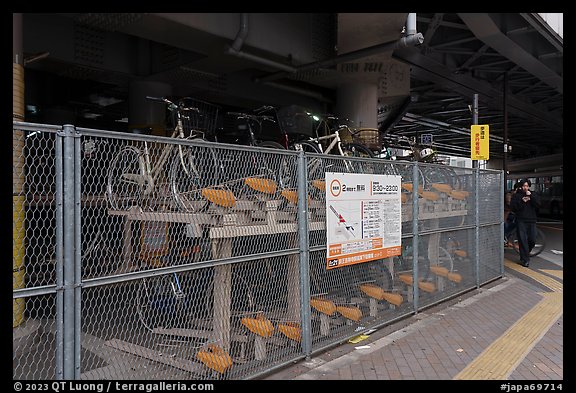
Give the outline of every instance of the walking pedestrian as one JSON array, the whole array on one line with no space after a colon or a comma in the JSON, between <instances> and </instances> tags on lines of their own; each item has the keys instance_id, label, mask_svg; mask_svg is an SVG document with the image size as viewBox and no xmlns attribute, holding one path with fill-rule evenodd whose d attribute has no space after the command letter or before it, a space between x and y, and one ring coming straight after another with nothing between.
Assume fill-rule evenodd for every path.
<instances>
[{"instance_id":1,"label":"walking pedestrian","mask_svg":"<svg viewBox=\"0 0 576 393\"><path fill-rule=\"evenodd\" d=\"M516 219L516 228L519 245L520 259L520 264L525 267L529 267L530 257L530 253L534 246L537 232L536 225L538 209L540 206L540 199L538 195L530 191L531 183L529 179L525 179L520 181L521 187L513 194L510 204L511 211L515 213Z\"/></svg>"}]
</instances>

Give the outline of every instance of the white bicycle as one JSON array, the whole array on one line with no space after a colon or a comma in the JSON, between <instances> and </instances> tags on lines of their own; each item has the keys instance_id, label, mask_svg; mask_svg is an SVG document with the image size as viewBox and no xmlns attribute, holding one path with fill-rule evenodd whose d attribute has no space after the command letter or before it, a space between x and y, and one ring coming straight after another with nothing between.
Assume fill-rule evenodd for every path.
<instances>
[{"instance_id":1,"label":"white bicycle","mask_svg":"<svg viewBox=\"0 0 576 393\"><path fill-rule=\"evenodd\" d=\"M132 145L123 146L113 159L108 169L106 195L113 210L127 210L134 206L138 206L145 210L155 210L168 207L190 212L202 210L208 202L200 195L211 170L218 167L216 158L212 149L206 147L190 148L178 143L165 143L159 152L151 146L151 142L143 141L143 148ZM205 133L214 131L218 110L217 106L198 100L186 98L175 103L165 98L147 97L148 99L164 103L175 118L175 127L170 138L181 139L205 139Z\"/></svg>"}]
</instances>

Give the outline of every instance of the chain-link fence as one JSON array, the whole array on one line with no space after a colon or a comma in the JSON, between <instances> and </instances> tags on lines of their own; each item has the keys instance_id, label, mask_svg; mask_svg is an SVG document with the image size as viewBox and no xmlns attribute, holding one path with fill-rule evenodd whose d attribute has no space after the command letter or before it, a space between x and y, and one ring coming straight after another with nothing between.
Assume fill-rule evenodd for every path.
<instances>
[{"instance_id":1,"label":"chain-link fence","mask_svg":"<svg viewBox=\"0 0 576 393\"><path fill-rule=\"evenodd\" d=\"M500 277L503 273L502 172L434 165L325 155L95 130L14 122L15 156L22 165L14 165L13 224L13 379L250 379L339 343L367 329L382 326ZM328 270L326 264L326 172L399 175L401 179L401 255Z\"/></svg>"}]
</instances>

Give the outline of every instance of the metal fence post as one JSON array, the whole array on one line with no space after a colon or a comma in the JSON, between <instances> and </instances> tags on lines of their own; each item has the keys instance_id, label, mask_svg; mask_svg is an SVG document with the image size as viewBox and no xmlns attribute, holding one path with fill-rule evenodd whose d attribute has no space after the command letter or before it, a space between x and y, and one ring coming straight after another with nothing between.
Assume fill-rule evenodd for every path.
<instances>
[{"instance_id":1,"label":"metal fence post","mask_svg":"<svg viewBox=\"0 0 576 393\"><path fill-rule=\"evenodd\" d=\"M74 127L70 125L63 125L63 132L64 137L63 162L63 254L63 370L63 379L74 379L75 361L75 292L74 288L75 274L75 210L75 196L74 183L75 179L74 170Z\"/></svg>"},{"instance_id":2,"label":"metal fence post","mask_svg":"<svg viewBox=\"0 0 576 393\"><path fill-rule=\"evenodd\" d=\"M500 195L500 206L502 206L504 211L504 209L506 188L506 174L505 176L506 171L504 170L502 173ZM500 273L503 277L504 273L504 262L503 264L504 256L504 242L500 240L501 248L500 269ZM504 239L504 231L505 219L504 216L502 222L500 226L500 239Z\"/></svg>"},{"instance_id":3,"label":"metal fence post","mask_svg":"<svg viewBox=\"0 0 576 393\"><path fill-rule=\"evenodd\" d=\"M475 176L475 236L475 255L476 277L476 287L480 289L480 266L479 243L479 232L480 228L479 215L479 174L480 168L474 168Z\"/></svg>"},{"instance_id":4,"label":"metal fence post","mask_svg":"<svg viewBox=\"0 0 576 393\"><path fill-rule=\"evenodd\" d=\"M413 230L413 244L412 242L413 252L413 301L414 311L418 313L418 299L419 295L418 278L418 261L419 255L418 251L419 247L419 240L418 217L419 211L418 207L419 197L418 191L419 181L418 162L414 162L412 169L413 183L413 188L412 192L413 198L412 214Z\"/></svg>"},{"instance_id":5,"label":"metal fence post","mask_svg":"<svg viewBox=\"0 0 576 393\"><path fill-rule=\"evenodd\" d=\"M74 326L75 339L74 340L74 351L75 355L74 370L74 379L80 380L81 369L80 367L81 361L80 357L81 341L81 269L82 264L81 255L81 140L80 135L77 130L73 127L74 137L74 229L74 244L75 248L74 267L74 299L75 303Z\"/></svg>"},{"instance_id":6,"label":"metal fence post","mask_svg":"<svg viewBox=\"0 0 576 393\"><path fill-rule=\"evenodd\" d=\"M56 203L55 210L55 235L56 243L55 247L56 267L56 301L55 332L56 338L55 359L56 367L55 374L55 379L59 380L64 378L64 339L63 335L64 331L64 294L63 290L64 286L63 251L63 236L64 232L63 219L63 139L63 133L58 132L55 137L55 199Z\"/></svg>"},{"instance_id":7,"label":"metal fence post","mask_svg":"<svg viewBox=\"0 0 576 393\"><path fill-rule=\"evenodd\" d=\"M307 358L311 353L311 333L310 290L309 263L309 240L308 217L308 200L307 171L306 160L303 151L300 151L298 157L298 164L297 168L298 176L298 231L299 239L300 281L301 315L302 331L302 342L301 347Z\"/></svg>"}]
</instances>

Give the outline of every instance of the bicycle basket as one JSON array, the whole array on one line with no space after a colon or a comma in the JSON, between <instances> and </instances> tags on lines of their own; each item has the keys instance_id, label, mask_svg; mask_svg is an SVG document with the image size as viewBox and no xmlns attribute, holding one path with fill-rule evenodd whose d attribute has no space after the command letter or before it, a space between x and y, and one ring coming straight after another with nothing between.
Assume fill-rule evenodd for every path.
<instances>
[{"instance_id":1,"label":"bicycle basket","mask_svg":"<svg viewBox=\"0 0 576 393\"><path fill-rule=\"evenodd\" d=\"M187 97L182 99L180 102L181 107L188 108L191 109L181 111L183 127L186 135L189 135L194 132L199 132L207 134L214 134L217 125L218 113L220 108L216 105L208 102L197 99ZM198 111L194 110L196 107Z\"/></svg>"},{"instance_id":2,"label":"bicycle basket","mask_svg":"<svg viewBox=\"0 0 576 393\"><path fill-rule=\"evenodd\" d=\"M342 127L338 129L340 138L343 143L350 143L354 142L352 131L349 127Z\"/></svg>"},{"instance_id":3,"label":"bicycle basket","mask_svg":"<svg viewBox=\"0 0 576 393\"><path fill-rule=\"evenodd\" d=\"M313 119L308 114L306 109L300 106L295 105L291 105L278 109L277 116L280 127L288 134L295 134L313 137L314 135Z\"/></svg>"},{"instance_id":4,"label":"bicycle basket","mask_svg":"<svg viewBox=\"0 0 576 393\"><path fill-rule=\"evenodd\" d=\"M380 150L382 146L382 143L378 129L374 128L359 128L354 131L354 141L365 146L371 150Z\"/></svg>"}]
</instances>

